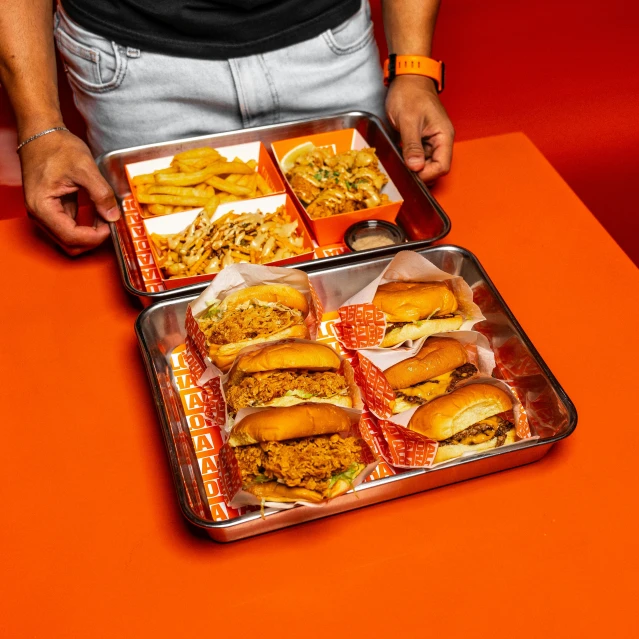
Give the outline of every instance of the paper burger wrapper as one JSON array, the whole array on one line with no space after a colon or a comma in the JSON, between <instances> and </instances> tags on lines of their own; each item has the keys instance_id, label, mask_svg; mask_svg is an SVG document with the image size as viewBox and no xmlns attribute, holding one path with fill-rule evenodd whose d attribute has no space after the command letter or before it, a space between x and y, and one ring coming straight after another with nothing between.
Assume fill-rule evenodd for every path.
<instances>
[{"instance_id":1,"label":"paper burger wrapper","mask_svg":"<svg viewBox=\"0 0 639 639\"><path fill-rule=\"evenodd\" d=\"M369 411L364 412L360 425L361 434L373 451L387 463L398 468L410 468L433 467L438 446L438 442L407 428L418 407L386 419L379 419ZM533 438L525 410L517 396L509 386L500 380L488 378L470 380L464 386L479 383L496 385L509 394L513 402L513 422L515 426L516 440L513 444L503 445L500 450L509 449ZM438 468L451 463L458 458L434 465ZM461 457L465 457L478 453L468 452Z\"/></svg>"},{"instance_id":2,"label":"paper burger wrapper","mask_svg":"<svg viewBox=\"0 0 639 639\"><path fill-rule=\"evenodd\" d=\"M318 503L313 503L302 501L285 503L264 501L243 489L241 473L233 448L227 442L222 447L219 454L220 470L220 484L227 504L234 509L244 506L260 506L278 509L288 509L298 505L310 507L323 507L329 500ZM362 462L366 467L355 477L352 483L353 488L362 483L375 469L379 462L369 447L366 440L362 437L363 442L362 449ZM362 411L344 408L343 410L349 414L351 421L351 431L342 434L360 437L360 432L358 424ZM243 417L253 412L273 410L271 407L264 409L244 409Z\"/></svg>"},{"instance_id":3,"label":"paper burger wrapper","mask_svg":"<svg viewBox=\"0 0 639 639\"><path fill-rule=\"evenodd\" d=\"M458 301L459 311L463 317L463 322L459 330L469 330L478 322L484 319L480 309L474 302L472 290L462 277L452 275L438 268L431 262L417 253L410 251L400 251L393 259L380 276L351 298L338 310L339 320L334 326L337 338L345 348L354 350L379 348L386 332L386 322L384 313L371 303L380 285L396 281L425 282L447 282ZM390 348L396 349L401 346L411 348L416 352L425 338L414 341L408 341Z\"/></svg>"},{"instance_id":4,"label":"paper burger wrapper","mask_svg":"<svg viewBox=\"0 0 639 639\"><path fill-rule=\"evenodd\" d=\"M257 344L246 347L239 352L236 361L228 372L220 378L221 384L221 390L226 412L223 430L223 436L226 440L235 423L239 422L247 415L260 410L268 410L270 407L252 408L244 408L239 410L236 415L230 415L225 396L225 390L235 371L239 357L245 354L261 350L266 347L278 344L319 344L313 340L290 339L276 341ZM350 361L337 351L332 349L340 359L340 367L338 372L344 376L353 405L352 409L356 415L362 414L363 404L360 388L356 382L354 369ZM310 402L301 402L299 404L314 403ZM330 345L321 345L331 349Z\"/></svg>"},{"instance_id":5,"label":"paper burger wrapper","mask_svg":"<svg viewBox=\"0 0 639 639\"><path fill-rule=\"evenodd\" d=\"M205 371L195 378L198 385L205 383L209 379L223 374L210 360L206 338L197 321L216 300L222 300L231 294L248 287L266 284L289 285L304 294L309 304L309 312L305 321L312 339L316 337L318 324L323 312L322 305L305 272L289 268L240 263L224 268L198 298L189 304L187 308L185 324L188 339L187 349L195 349L200 360L205 363Z\"/></svg>"},{"instance_id":6,"label":"paper burger wrapper","mask_svg":"<svg viewBox=\"0 0 639 639\"><path fill-rule=\"evenodd\" d=\"M395 349L366 349L357 351L358 365L356 369L356 380L360 387L364 400L371 411L378 418L391 418L396 395L383 373L387 369L398 363L415 356L420 351L410 347L402 347ZM431 337L445 337L455 339L463 345L468 355L468 362L476 366L480 376L490 378L495 367L495 359L489 343L486 337L476 331L452 331L438 334ZM421 340L420 350L427 340ZM456 387L460 387L469 382L462 382Z\"/></svg>"}]
</instances>

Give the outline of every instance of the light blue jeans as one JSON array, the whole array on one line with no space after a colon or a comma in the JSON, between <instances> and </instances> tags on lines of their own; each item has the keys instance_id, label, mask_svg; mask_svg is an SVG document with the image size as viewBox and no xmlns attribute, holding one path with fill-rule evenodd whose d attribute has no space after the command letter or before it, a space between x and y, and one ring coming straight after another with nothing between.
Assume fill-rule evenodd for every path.
<instances>
[{"instance_id":1,"label":"light blue jeans","mask_svg":"<svg viewBox=\"0 0 639 639\"><path fill-rule=\"evenodd\" d=\"M75 104L87 123L89 145L95 155L120 148L319 116L352 110L368 111L384 119L384 87L368 0L364 0L361 9L352 17L337 27L305 42L263 54L220 61L174 57L119 45L80 27L59 8L55 22L55 37L74 95Z\"/></svg>"}]
</instances>

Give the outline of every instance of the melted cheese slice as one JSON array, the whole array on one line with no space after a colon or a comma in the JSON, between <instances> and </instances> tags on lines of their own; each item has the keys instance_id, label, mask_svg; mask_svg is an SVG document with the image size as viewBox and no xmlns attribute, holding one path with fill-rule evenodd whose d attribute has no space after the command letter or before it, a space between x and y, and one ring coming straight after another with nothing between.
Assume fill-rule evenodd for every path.
<instances>
[{"instance_id":1,"label":"melted cheese slice","mask_svg":"<svg viewBox=\"0 0 639 639\"><path fill-rule=\"evenodd\" d=\"M481 424L487 427L485 431L477 434L468 436L461 440L460 444L469 445L479 444L488 441L494 437L496 432L500 425L500 419L496 416L494 416L480 421L476 424Z\"/></svg>"},{"instance_id":2,"label":"melted cheese slice","mask_svg":"<svg viewBox=\"0 0 639 639\"><path fill-rule=\"evenodd\" d=\"M409 397L414 396L419 397L427 401L429 401L434 398L445 394L451 381L452 375L452 371L436 377L435 377L428 381L421 384L399 390L399 392Z\"/></svg>"}]
</instances>

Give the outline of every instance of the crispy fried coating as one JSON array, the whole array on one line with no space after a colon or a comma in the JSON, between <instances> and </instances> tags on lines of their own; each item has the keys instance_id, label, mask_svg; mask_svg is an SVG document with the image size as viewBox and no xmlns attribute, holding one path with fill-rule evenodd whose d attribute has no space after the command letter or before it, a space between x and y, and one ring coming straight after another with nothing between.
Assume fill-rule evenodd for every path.
<instances>
[{"instance_id":1,"label":"crispy fried coating","mask_svg":"<svg viewBox=\"0 0 639 639\"><path fill-rule=\"evenodd\" d=\"M236 448L235 452L245 486L258 479L263 481L276 480L289 486L297 486L317 491L325 495L329 488L333 477L348 470L360 462L362 454L361 440L351 436L343 438L339 434L334 434L279 442L269 442Z\"/></svg>"},{"instance_id":2,"label":"crispy fried coating","mask_svg":"<svg viewBox=\"0 0 639 639\"><path fill-rule=\"evenodd\" d=\"M231 410L235 412L242 408L260 404L265 404L276 398L284 396L289 391L298 391L301 398L306 396L327 398L340 394L348 394L348 389L346 381L343 375L331 371L319 372L311 372L304 370L279 370L247 375L237 384L230 385L226 392L226 400Z\"/></svg>"},{"instance_id":3,"label":"crispy fried coating","mask_svg":"<svg viewBox=\"0 0 639 639\"><path fill-rule=\"evenodd\" d=\"M224 311L220 309L213 309L206 315L198 320L199 325L207 339L207 343L221 345L267 336L281 331L291 326L304 323L302 312L296 309L291 309L279 304L262 304L258 302L250 301L237 307Z\"/></svg>"}]
</instances>

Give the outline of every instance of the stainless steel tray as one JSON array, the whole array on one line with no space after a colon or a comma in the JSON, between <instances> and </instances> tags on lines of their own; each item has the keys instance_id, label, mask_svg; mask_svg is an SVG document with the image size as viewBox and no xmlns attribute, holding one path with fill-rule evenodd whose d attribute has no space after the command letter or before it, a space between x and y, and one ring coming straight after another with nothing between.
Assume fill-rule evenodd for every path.
<instances>
[{"instance_id":1,"label":"stainless steel tray","mask_svg":"<svg viewBox=\"0 0 639 639\"><path fill-rule=\"evenodd\" d=\"M270 151L270 143L279 140L353 127L376 149L379 159L405 200L396 222L405 230L409 240L402 248L420 250L443 238L450 230L450 220L426 187L404 164L401 156L381 121L374 116L363 112L351 112L322 118L247 129L227 133L189 138L158 144L134 147L105 154L97 159L98 166L113 188L116 196L120 202L131 193L124 167L129 163L175 154L184 150L204 145L219 146L238 144L253 141L262 141ZM198 294L206 287L206 283L157 292L146 291L130 234L122 217L118 222L111 224L111 232L121 274L125 288L145 305L180 296ZM384 247L376 249L312 260L294 266L306 271L322 270L351 263L365 258L392 255L397 247Z\"/></svg>"},{"instance_id":2,"label":"stainless steel tray","mask_svg":"<svg viewBox=\"0 0 639 639\"><path fill-rule=\"evenodd\" d=\"M333 500L321 508L298 507L288 511L266 510L264 518L258 513L249 513L227 521L215 522L210 515L194 448L177 390L173 383L169 359L171 351L185 340L184 319L187 305L194 296L163 301L144 310L137 319L136 330L159 416L180 506L185 517L193 524L206 530L210 537L219 542L232 541L421 491L533 462L544 456L555 442L570 435L576 427L577 417L575 407L524 332L474 255L463 248L445 245L425 249L419 252L447 272L461 276L472 286L480 285L484 292L477 301L488 319L482 324L505 339L512 339L523 355L523 370L528 371L528 376L521 378L521 384L544 391L552 404L547 419L528 417L539 438L509 450L495 449L462 459L442 468L410 470L360 485L356 490ZM309 275L325 305L325 311L336 310L345 300L377 276L389 262L391 258L375 258L357 263L319 269Z\"/></svg>"}]
</instances>

